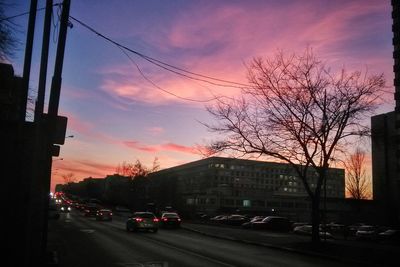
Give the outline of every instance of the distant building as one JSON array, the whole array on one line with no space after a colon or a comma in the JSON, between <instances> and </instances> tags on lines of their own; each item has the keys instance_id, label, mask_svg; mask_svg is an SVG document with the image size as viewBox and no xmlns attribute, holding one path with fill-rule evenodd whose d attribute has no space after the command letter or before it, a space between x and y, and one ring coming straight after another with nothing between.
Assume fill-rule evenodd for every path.
<instances>
[{"instance_id":1,"label":"distant building","mask_svg":"<svg viewBox=\"0 0 400 267\"><path fill-rule=\"evenodd\" d=\"M392 29L394 35L393 39L394 53L393 51L395 80L394 81L395 91L394 97L396 102L395 111L375 116L371 118L372 138L372 151L373 191L373 198L380 204L379 208L383 213L382 217L386 224L400 225L400 30L400 1L392 0L393 12L392 10L393 25Z\"/></svg>"},{"instance_id":2,"label":"distant building","mask_svg":"<svg viewBox=\"0 0 400 267\"><path fill-rule=\"evenodd\" d=\"M285 215L297 220L309 220L310 214L310 202L302 182L288 164L250 160L215 157L208 158L159 171L151 174L147 177L153 182L149 190L155 201L161 205L176 207L187 212L205 212L210 214L239 212L243 213L276 214ZM326 183L327 214L337 211L337 205L330 200L345 199L344 169L331 168L328 172L329 176ZM315 183L311 182L311 187L316 187L316 176ZM322 195L322 202L326 198ZM325 208L321 202L321 209ZM313 175L312 170L309 175Z\"/></svg>"}]
</instances>

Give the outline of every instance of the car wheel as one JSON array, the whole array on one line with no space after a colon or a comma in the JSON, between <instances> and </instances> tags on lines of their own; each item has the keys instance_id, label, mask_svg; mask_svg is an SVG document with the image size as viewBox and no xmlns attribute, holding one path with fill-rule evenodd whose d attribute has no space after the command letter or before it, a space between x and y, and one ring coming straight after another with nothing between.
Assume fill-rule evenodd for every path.
<instances>
[{"instance_id":1,"label":"car wheel","mask_svg":"<svg viewBox=\"0 0 400 267\"><path fill-rule=\"evenodd\" d=\"M126 230L127 232L131 232L132 230L130 226L126 225Z\"/></svg>"},{"instance_id":2,"label":"car wheel","mask_svg":"<svg viewBox=\"0 0 400 267\"><path fill-rule=\"evenodd\" d=\"M152 233L157 233L158 229L156 228L152 230L154 232Z\"/></svg>"}]
</instances>

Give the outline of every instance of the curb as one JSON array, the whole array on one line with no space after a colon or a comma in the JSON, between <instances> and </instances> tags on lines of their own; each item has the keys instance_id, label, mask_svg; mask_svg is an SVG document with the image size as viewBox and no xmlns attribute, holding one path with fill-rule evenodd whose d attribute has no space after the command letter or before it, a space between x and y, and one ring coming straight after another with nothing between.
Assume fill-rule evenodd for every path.
<instances>
[{"instance_id":1,"label":"curb","mask_svg":"<svg viewBox=\"0 0 400 267\"><path fill-rule=\"evenodd\" d=\"M345 263L356 264L357 266L382 267L382 265L378 265L370 262L354 260L346 258L341 258L333 256L320 253L313 252L301 250L289 247L282 246L278 246L273 244L267 243L263 243L254 241L246 240L208 233L188 227L183 226L182 224L181 228L185 230L189 231L206 236L215 238L237 242L251 245L260 246L283 251L294 253L311 256L322 258ZM384 265L388 267L394 265Z\"/></svg>"}]
</instances>

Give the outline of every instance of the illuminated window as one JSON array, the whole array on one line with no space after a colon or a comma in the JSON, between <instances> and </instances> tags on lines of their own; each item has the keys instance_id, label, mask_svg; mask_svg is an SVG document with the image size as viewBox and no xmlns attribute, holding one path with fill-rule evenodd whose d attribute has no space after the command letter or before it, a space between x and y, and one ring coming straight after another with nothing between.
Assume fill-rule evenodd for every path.
<instances>
[{"instance_id":1,"label":"illuminated window","mask_svg":"<svg viewBox=\"0 0 400 267\"><path fill-rule=\"evenodd\" d=\"M249 200L243 200L243 207L251 207L251 201Z\"/></svg>"}]
</instances>

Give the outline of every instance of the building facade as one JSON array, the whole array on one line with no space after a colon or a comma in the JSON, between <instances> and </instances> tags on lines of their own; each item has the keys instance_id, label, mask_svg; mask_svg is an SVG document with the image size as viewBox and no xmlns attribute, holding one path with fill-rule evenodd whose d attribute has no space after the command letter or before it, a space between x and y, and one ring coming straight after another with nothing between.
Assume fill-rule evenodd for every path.
<instances>
[{"instance_id":1,"label":"building facade","mask_svg":"<svg viewBox=\"0 0 400 267\"><path fill-rule=\"evenodd\" d=\"M374 200L379 203L379 208L382 212L383 221L387 224L396 225L400 225L400 30L400 1L392 0L393 36L393 44L394 50L393 54L394 62L394 71L395 77L394 81L395 91L394 97L395 101L395 111L375 116L371 118L372 140L372 154L373 190Z\"/></svg>"},{"instance_id":2,"label":"building facade","mask_svg":"<svg viewBox=\"0 0 400 267\"><path fill-rule=\"evenodd\" d=\"M271 214L278 214L289 217L295 220L309 220L311 208L307 193L304 188L303 182L298 178L294 171L288 164L280 163L217 157L208 158L159 171L149 175L149 179L153 181L150 191L154 190L159 193L152 194L160 205L171 205L187 212L203 212L211 215L221 213L226 213ZM345 195L345 189L344 170L332 168L328 170L329 176L326 182L326 196L324 189L321 204L321 209L325 210L327 216L336 212L338 208L336 202L331 200L344 199ZM166 197L158 200L160 189L167 195L174 196L174 199ZM316 185L316 176L310 172L312 190ZM166 179L175 184L172 188L165 184Z\"/></svg>"}]
</instances>

